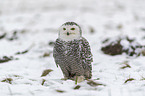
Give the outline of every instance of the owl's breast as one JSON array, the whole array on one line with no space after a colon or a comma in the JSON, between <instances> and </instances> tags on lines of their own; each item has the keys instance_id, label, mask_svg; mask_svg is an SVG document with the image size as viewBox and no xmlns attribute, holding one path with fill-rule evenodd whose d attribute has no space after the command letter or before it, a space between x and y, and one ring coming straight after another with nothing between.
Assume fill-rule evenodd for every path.
<instances>
[{"instance_id":1,"label":"owl's breast","mask_svg":"<svg viewBox=\"0 0 145 96\"><path fill-rule=\"evenodd\" d=\"M70 60L77 60L79 58L80 54L80 50L79 41L73 41L69 42L62 42L56 45L58 46L55 47L58 54L57 53L58 57L62 60L64 59L67 60L65 59Z\"/></svg>"},{"instance_id":2,"label":"owl's breast","mask_svg":"<svg viewBox=\"0 0 145 96\"><path fill-rule=\"evenodd\" d=\"M70 65L79 64L80 62L79 50L78 47L70 47L66 49L65 53L65 57L63 58L66 58L67 61Z\"/></svg>"}]
</instances>

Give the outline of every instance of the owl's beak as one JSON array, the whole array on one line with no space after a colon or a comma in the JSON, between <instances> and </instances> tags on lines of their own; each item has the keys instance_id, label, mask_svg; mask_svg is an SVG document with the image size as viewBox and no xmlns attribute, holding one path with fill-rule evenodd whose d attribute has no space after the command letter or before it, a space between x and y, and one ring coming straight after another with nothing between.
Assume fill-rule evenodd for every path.
<instances>
[{"instance_id":1,"label":"owl's beak","mask_svg":"<svg viewBox=\"0 0 145 96\"><path fill-rule=\"evenodd\" d=\"M70 34L68 31L67 33L68 37Z\"/></svg>"}]
</instances>

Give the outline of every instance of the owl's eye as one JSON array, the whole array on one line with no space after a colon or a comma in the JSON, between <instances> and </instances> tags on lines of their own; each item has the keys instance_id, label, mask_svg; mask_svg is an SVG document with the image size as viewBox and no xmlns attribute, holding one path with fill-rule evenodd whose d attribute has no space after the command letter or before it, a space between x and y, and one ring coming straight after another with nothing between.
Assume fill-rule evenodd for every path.
<instances>
[{"instance_id":1,"label":"owl's eye","mask_svg":"<svg viewBox=\"0 0 145 96\"><path fill-rule=\"evenodd\" d=\"M66 30L66 28L63 28L63 30Z\"/></svg>"},{"instance_id":2,"label":"owl's eye","mask_svg":"<svg viewBox=\"0 0 145 96\"><path fill-rule=\"evenodd\" d=\"M75 28L71 28L71 30L75 30Z\"/></svg>"}]
</instances>

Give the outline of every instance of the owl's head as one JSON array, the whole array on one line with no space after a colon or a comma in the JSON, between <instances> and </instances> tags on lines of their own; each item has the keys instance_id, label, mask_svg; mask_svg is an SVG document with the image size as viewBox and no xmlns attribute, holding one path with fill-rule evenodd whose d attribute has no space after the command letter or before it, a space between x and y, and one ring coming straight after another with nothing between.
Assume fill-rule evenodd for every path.
<instances>
[{"instance_id":1,"label":"owl's head","mask_svg":"<svg viewBox=\"0 0 145 96\"><path fill-rule=\"evenodd\" d=\"M81 35L82 37L82 32L80 26L74 22L67 22L65 23L60 27L59 32L59 38L65 41L71 41L75 39L80 39Z\"/></svg>"}]
</instances>

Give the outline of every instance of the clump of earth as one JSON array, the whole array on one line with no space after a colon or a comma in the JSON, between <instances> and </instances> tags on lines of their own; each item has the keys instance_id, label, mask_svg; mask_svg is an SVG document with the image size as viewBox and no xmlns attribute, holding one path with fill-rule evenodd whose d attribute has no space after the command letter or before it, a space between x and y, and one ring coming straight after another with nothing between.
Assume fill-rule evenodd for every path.
<instances>
[{"instance_id":1,"label":"clump of earth","mask_svg":"<svg viewBox=\"0 0 145 96\"><path fill-rule=\"evenodd\" d=\"M130 56L145 56L145 45L142 45L134 39L132 39L126 36L127 37L113 38L109 38L105 39L102 43L103 43L103 45L101 49L105 54L112 55L112 56L115 55L120 55L124 53Z\"/></svg>"}]
</instances>

